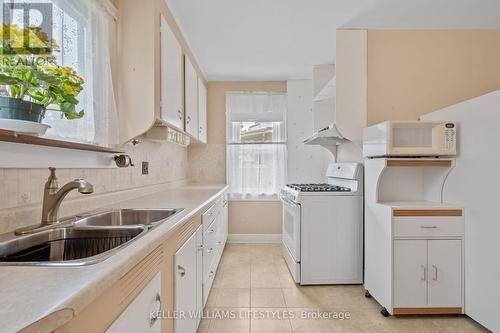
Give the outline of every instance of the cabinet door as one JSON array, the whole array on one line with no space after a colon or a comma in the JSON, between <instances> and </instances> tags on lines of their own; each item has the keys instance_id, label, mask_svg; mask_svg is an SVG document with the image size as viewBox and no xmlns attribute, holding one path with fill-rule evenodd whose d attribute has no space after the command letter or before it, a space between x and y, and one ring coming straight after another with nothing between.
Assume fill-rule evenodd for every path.
<instances>
[{"instance_id":1,"label":"cabinet door","mask_svg":"<svg viewBox=\"0 0 500 333\"><path fill-rule=\"evenodd\" d=\"M222 221L223 237L224 244L226 243L228 236L228 196L229 195L225 194L223 199L222 206L222 213L223 217Z\"/></svg>"},{"instance_id":2,"label":"cabinet door","mask_svg":"<svg viewBox=\"0 0 500 333\"><path fill-rule=\"evenodd\" d=\"M199 113L198 122L199 132L198 139L202 142L207 143L207 89L203 82L199 78L198 83L198 103Z\"/></svg>"},{"instance_id":3,"label":"cabinet door","mask_svg":"<svg viewBox=\"0 0 500 333\"><path fill-rule=\"evenodd\" d=\"M394 272L394 307L422 307L427 305L427 240L394 240L394 264L393 268Z\"/></svg>"},{"instance_id":4,"label":"cabinet door","mask_svg":"<svg viewBox=\"0 0 500 333\"><path fill-rule=\"evenodd\" d=\"M184 126L183 95L183 56L180 44L165 19L161 17L161 118L178 129L183 130Z\"/></svg>"},{"instance_id":5,"label":"cabinet door","mask_svg":"<svg viewBox=\"0 0 500 333\"><path fill-rule=\"evenodd\" d=\"M203 283L203 227L204 226L200 225L196 232L196 248L197 252L196 265L196 305L197 311L201 314L203 310L203 287L202 289ZM197 319L197 325L201 321L201 317Z\"/></svg>"},{"instance_id":6,"label":"cabinet door","mask_svg":"<svg viewBox=\"0 0 500 333\"><path fill-rule=\"evenodd\" d=\"M186 132L196 138L198 138L199 129L198 122L198 78L197 73L194 67L188 57L185 57L185 120L185 124Z\"/></svg>"},{"instance_id":7,"label":"cabinet door","mask_svg":"<svg viewBox=\"0 0 500 333\"><path fill-rule=\"evenodd\" d=\"M197 259L196 234L193 234L176 253L174 261L175 283L175 309L178 316L175 320L175 333L196 333L198 321L197 306Z\"/></svg>"},{"instance_id":8,"label":"cabinet door","mask_svg":"<svg viewBox=\"0 0 500 333\"><path fill-rule=\"evenodd\" d=\"M442 307L462 307L462 240L428 240L428 270L429 268L428 300L429 306Z\"/></svg>"},{"instance_id":9,"label":"cabinet door","mask_svg":"<svg viewBox=\"0 0 500 333\"><path fill-rule=\"evenodd\" d=\"M161 294L161 275L159 272L125 310L113 323L106 331L106 333L134 333L138 332L151 333L161 333L161 319L156 319L151 317L151 313L160 310Z\"/></svg>"}]
</instances>

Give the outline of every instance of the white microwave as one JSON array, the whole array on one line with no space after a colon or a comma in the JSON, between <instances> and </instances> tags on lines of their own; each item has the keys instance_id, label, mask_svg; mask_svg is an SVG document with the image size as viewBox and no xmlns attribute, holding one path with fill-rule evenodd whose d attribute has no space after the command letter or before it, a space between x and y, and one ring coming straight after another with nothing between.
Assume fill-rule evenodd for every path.
<instances>
[{"instance_id":1,"label":"white microwave","mask_svg":"<svg viewBox=\"0 0 500 333\"><path fill-rule=\"evenodd\" d=\"M456 155L456 149L457 127L455 122L429 121L387 121L369 127L364 130L363 137L363 157L408 156L451 156Z\"/></svg>"}]
</instances>

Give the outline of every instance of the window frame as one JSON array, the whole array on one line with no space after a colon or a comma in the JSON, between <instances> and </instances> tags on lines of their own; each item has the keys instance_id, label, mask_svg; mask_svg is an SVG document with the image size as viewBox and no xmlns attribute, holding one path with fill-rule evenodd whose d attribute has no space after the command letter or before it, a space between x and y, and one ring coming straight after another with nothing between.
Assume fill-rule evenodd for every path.
<instances>
[{"instance_id":1,"label":"window frame","mask_svg":"<svg viewBox=\"0 0 500 333\"><path fill-rule=\"evenodd\" d=\"M282 146L285 148L284 179L286 183L287 153L288 134L287 123L287 109L284 110L282 124L284 132L284 140L274 141L264 141L260 142L256 141L241 142L231 142L230 137L232 122L227 107L227 96L230 94L270 94L286 96L286 92L262 91L227 91L225 95L226 103L225 117L226 139L226 183L229 184L230 178L230 165L229 146L241 146L264 145ZM260 195L256 196L244 194L240 196L235 196L231 192L231 186L229 192L229 201L252 202L267 201L274 202L279 201L279 191L271 195ZM259 122L254 119L247 120L238 122ZM268 123L272 121L259 121L262 123Z\"/></svg>"},{"instance_id":2,"label":"window frame","mask_svg":"<svg viewBox=\"0 0 500 333\"><path fill-rule=\"evenodd\" d=\"M32 146L38 146L49 154L54 151L54 157L58 159L54 162L56 165L58 160L67 163L60 158L61 154L57 150L65 151L70 150L89 152L93 153L96 159L101 159L97 156L104 154L117 154L124 153L121 144L111 146L96 144L90 142L80 141L76 139L55 137L51 136L36 136L20 133L10 130L0 129L0 143L7 145L15 144L15 148L23 152L23 146L26 145L25 151L28 152L32 150ZM114 46L117 42L117 28L112 28L115 32L113 38L109 41L114 45L110 45L110 51L113 55L110 57L112 73L117 63L118 50ZM114 20L116 25L118 18L118 8L109 0L101 0L103 8ZM109 167L109 164L99 162L91 163L86 167L103 167L101 166ZM73 6L68 6L72 14L76 16L82 16ZM32 166L24 165L24 161L20 161L20 167L29 168ZM79 53L84 49L84 45L78 45ZM85 62L85 54L82 55L78 54L79 59L82 56ZM79 33L82 33L83 27L78 28ZM83 39L77 41L84 44Z\"/></svg>"}]
</instances>

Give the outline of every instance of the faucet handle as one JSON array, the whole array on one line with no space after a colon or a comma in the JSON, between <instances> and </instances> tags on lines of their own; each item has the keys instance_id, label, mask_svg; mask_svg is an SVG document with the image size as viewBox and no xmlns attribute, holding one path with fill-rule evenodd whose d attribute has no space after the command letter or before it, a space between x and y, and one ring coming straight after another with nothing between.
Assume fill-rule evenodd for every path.
<instances>
[{"instance_id":1,"label":"faucet handle","mask_svg":"<svg viewBox=\"0 0 500 333\"><path fill-rule=\"evenodd\" d=\"M52 179L57 178L55 173L56 169L55 167L49 167L48 169L50 170L50 174L49 179Z\"/></svg>"},{"instance_id":2,"label":"faucet handle","mask_svg":"<svg viewBox=\"0 0 500 333\"><path fill-rule=\"evenodd\" d=\"M50 172L50 176L49 176L45 185L45 188L51 192L49 193L52 193L57 190L59 186L57 181L57 177L55 173L56 169L55 167L49 167Z\"/></svg>"}]
</instances>

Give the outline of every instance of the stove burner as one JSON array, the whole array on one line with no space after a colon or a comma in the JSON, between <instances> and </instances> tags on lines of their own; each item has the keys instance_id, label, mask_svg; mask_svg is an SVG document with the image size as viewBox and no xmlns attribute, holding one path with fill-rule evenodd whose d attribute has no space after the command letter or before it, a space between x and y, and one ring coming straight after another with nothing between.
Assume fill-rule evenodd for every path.
<instances>
[{"instance_id":1,"label":"stove burner","mask_svg":"<svg viewBox=\"0 0 500 333\"><path fill-rule=\"evenodd\" d=\"M288 184L287 186L299 191L306 192L348 192L352 191L349 188L332 185L323 183L324 184Z\"/></svg>"}]
</instances>

